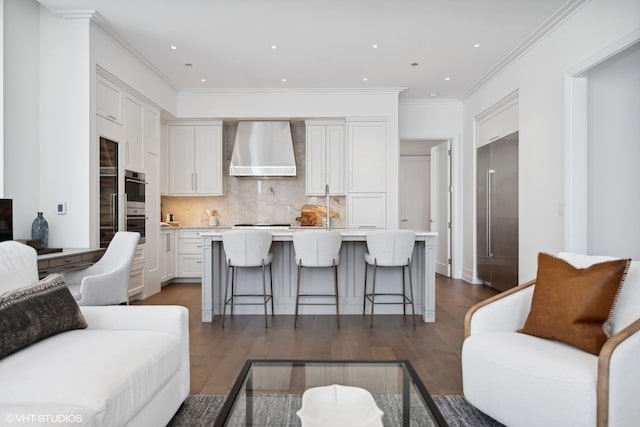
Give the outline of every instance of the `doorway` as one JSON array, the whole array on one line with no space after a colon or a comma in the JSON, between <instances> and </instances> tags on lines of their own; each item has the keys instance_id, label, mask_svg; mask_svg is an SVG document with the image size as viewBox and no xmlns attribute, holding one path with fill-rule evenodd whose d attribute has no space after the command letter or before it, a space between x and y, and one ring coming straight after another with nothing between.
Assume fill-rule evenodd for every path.
<instances>
[{"instance_id":1,"label":"doorway","mask_svg":"<svg viewBox=\"0 0 640 427\"><path fill-rule=\"evenodd\" d=\"M423 230L437 232L439 237L436 241L436 272L451 278L451 235L452 231L451 224L451 142L447 140L400 140L399 208L400 218L399 229Z\"/></svg>"}]
</instances>

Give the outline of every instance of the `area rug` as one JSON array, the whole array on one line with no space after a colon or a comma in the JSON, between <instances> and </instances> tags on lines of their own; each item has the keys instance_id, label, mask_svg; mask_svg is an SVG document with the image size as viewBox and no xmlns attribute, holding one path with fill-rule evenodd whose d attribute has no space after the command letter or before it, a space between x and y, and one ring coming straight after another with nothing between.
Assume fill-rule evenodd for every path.
<instances>
[{"instance_id":1,"label":"area rug","mask_svg":"<svg viewBox=\"0 0 640 427\"><path fill-rule=\"evenodd\" d=\"M212 426L224 403L226 395L217 395L195 394L189 396L168 425L174 427ZM461 395L434 395L433 399L444 417L451 427L498 427L502 425L470 405ZM285 396L278 396L279 403L275 404L273 400L269 405L270 422L264 425L283 426L301 426L300 421L295 415L295 410L291 410L292 407L300 408L299 396ZM389 427L402 424L392 415L393 411L388 408L394 405L393 401L376 396L376 401L380 407L387 414L383 418L384 425ZM418 426L422 425L429 426L434 424L426 421L426 417L420 419L419 414L414 414L416 418L412 417L412 425ZM231 420L231 425L242 425L242 423ZM273 409L281 406L281 410Z\"/></svg>"}]
</instances>

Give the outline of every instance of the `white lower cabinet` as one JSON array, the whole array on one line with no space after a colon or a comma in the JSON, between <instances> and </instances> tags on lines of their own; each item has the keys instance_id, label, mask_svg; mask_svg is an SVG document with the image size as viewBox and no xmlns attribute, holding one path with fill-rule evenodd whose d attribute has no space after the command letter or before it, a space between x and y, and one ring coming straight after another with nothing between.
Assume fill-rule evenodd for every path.
<instances>
[{"instance_id":1,"label":"white lower cabinet","mask_svg":"<svg viewBox=\"0 0 640 427\"><path fill-rule=\"evenodd\" d=\"M159 250L160 248L160 281L163 283L175 277L176 275L177 256L176 231L172 229L162 229L160 233Z\"/></svg>"},{"instance_id":2,"label":"white lower cabinet","mask_svg":"<svg viewBox=\"0 0 640 427\"><path fill-rule=\"evenodd\" d=\"M350 193L347 197L348 221L347 228L387 228L387 218L386 214L387 210L386 193Z\"/></svg>"},{"instance_id":3,"label":"white lower cabinet","mask_svg":"<svg viewBox=\"0 0 640 427\"><path fill-rule=\"evenodd\" d=\"M144 244L139 244L136 250L131 270L129 281L128 296L131 297L138 294L142 293L144 290Z\"/></svg>"},{"instance_id":4,"label":"white lower cabinet","mask_svg":"<svg viewBox=\"0 0 640 427\"><path fill-rule=\"evenodd\" d=\"M202 277L202 239L199 235L200 232L208 231L208 229L180 229L178 232L178 277Z\"/></svg>"}]
</instances>

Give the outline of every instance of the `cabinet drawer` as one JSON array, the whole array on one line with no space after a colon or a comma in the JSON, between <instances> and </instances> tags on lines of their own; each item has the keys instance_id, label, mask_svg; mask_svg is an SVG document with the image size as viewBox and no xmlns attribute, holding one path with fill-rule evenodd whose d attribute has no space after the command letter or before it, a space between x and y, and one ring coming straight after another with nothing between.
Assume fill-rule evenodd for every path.
<instances>
[{"instance_id":1,"label":"cabinet drawer","mask_svg":"<svg viewBox=\"0 0 640 427\"><path fill-rule=\"evenodd\" d=\"M179 253L184 254L200 254L202 247L202 239L179 239Z\"/></svg>"},{"instance_id":2,"label":"cabinet drawer","mask_svg":"<svg viewBox=\"0 0 640 427\"><path fill-rule=\"evenodd\" d=\"M202 277L202 260L201 256L191 255L181 255L179 258L179 277Z\"/></svg>"},{"instance_id":3,"label":"cabinet drawer","mask_svg":"<svg viewBox=\"0 0 640 427\"><path fill-rule=\"evenodd\" d=\"M202 239L199 235L199 233L207 231L206 229L180 229L179 232L179 238L182 239Z\"/></svg>"}]
</instances>

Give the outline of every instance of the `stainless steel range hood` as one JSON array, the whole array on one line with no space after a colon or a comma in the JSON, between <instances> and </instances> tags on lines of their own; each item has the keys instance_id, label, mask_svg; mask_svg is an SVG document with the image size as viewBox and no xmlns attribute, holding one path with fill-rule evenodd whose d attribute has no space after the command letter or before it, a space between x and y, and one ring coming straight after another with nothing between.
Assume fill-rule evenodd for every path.
<instances>
[{"instance_id":1,"label":"stainless steel range hood","mask_svg":"<svg viewBox=\"0 0 640 427\"><path fill-rule=\"evenodd\" d=\"M238 124L231 161L230 166L230 176L296 176L296 167L290 123L286 121L240 121Z\"/></svg>"}]
</instances>

